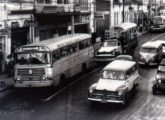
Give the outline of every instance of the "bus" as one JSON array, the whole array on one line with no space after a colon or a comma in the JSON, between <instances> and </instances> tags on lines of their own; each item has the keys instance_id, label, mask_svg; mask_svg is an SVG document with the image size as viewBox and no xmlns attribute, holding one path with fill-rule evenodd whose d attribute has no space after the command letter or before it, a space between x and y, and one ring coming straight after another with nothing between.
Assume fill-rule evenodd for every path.
<instances>
[{"instance_id":1,"label":"bus","mask_svg":"<svg viewBox=\"0 0 165 120\"><path fill-rule=\"evenodd\" d=\"M113 26L114 32L114 37L110 39L117 39L119 40L121 44L123 54L124 53L128 53L134 50L136 47L138 43L137 40L137 25L134 23L129 22L125 22L115 26Z\"/></svg>"},{"instance_id":2,"label":"bus","mask_svg":"<svg viewBox=\"0 0 165 120\"><path fill-rule=\"evenodd\" d=\"M164 32L165 30L165 16L155 16L151 22L150 21L149 30L151 32L157 31Z\"/></svg>"},{"instance_id":3,"label":"bus","mask_svg":"<svg viewBox=\"0 0 165 120\"><path fill-rule=\"evenodd\" d=\"M14 77L14 86L17 87L42 87L57 86L57 85L65 83L67 79L68 79L79 73L84 72L89 68L93 66L94 64L93 60L94 54L94 50L93 45L91 39L91 35L87 34L79 33L75 34L71 34L62 36L55 38L53 38L35 43L30 44L23 46L22 46L16 50L15 60Z\"/></svg>"}]
</instances>

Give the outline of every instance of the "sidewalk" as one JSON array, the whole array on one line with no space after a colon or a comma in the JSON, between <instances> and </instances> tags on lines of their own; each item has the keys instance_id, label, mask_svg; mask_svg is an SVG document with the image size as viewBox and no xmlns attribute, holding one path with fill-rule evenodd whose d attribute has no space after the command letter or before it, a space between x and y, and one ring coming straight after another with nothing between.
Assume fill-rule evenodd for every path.
<instances>
[{"instance_id":1,"label":"sidewalk","mask_svg":"<svg viewBox=\"0 0 165 120\"><path fill-rule=\"evenodd\" d=\"M13 77L7 77L9 76L5 74L1 74L0 77L0 92L2 92L12 87L13 87L14 81L13 82Z\"/></svg>"},{"instance_id":2,"label":"sidewalk","mask_svg":"<svg viewBox=\"0 0 165 120\"><path fill-rule=\"evenodd\" d=\"M143 31L141 32L137 31L137 37L138 37L148 32L149 31Z\"/></svg>"}]
</instances>

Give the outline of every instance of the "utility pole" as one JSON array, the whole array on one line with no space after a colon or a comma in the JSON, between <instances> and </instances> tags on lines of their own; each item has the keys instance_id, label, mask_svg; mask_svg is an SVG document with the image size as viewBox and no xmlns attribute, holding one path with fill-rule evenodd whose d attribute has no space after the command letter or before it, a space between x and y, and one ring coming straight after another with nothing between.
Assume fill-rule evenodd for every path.
<instances>
[{"instance_id":1,"label":"utility pole","mask_svg":"<svg viewBox=\"0 0 165 120\"><path fill-rule=\"evenodd\" d=\"M121 21L125 22L125 7L124 9L125 5L125 0L123 0L123 13L122 11L123 15L123 19L122 17L123 20Z\"/></svg>"},{"instance_id":2,"label":"utility pole","mask_svg":"<svg viewBox=\"0 0 165 120\"><path fill-rule=\"evenodd\" d=\"M109 28L111 25L111 0L109 0Z\"/></svg>"}]
</instances>

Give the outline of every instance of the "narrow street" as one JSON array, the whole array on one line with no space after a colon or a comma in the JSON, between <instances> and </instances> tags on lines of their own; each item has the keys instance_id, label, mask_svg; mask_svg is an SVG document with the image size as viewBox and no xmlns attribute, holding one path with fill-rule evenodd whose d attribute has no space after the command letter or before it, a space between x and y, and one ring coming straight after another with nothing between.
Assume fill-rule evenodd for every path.
<instances>
[{"instance_id":1,"label":"narrow street","mask_svg":"<svg viewBox=\"0 0 165 120\"><path fill-rule=\"evenodd\" d=\"M87 100L87 95L89 86L95 82L97 82L102 73L101 68L84 76L78 79L76 82L57 94L55 94L56 91L49 89L11 89L0 93L0 120L18 120L16 119L24 120L82 120L165 120L165 98L164 94L160 94L155 96L152 95L152 82L155 76L156 71L157 67L140 67L139 70L142 79L136 93L130 101L127 107L123 108L116 104L97 104L96 106L92 106ZM165 39L165 33L146 33L138 38L139 42L138 41L138 46L135 51L134 56L135 60L138 61L139 50L141 45L146 42L151 40L160 39Z\"/></svg>"}]
</instances>

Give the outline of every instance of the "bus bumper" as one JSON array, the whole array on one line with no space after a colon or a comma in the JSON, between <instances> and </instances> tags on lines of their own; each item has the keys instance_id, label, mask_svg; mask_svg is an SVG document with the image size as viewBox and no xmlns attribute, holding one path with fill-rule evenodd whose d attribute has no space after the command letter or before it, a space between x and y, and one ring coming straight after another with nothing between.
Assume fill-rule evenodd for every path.
<instances>
[{"instance_id":1,"label":"bus bumper","mask_svg":"<svg viewBox=\"0 0 165 120\"><path fill-rule=\"evenodd\" d=\"M28 81L16 82L14 83L14 87L48 87L53 85L53 80L49 80L45 81Z\"/></svg>"}]
</instances>

